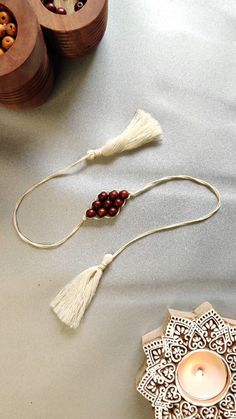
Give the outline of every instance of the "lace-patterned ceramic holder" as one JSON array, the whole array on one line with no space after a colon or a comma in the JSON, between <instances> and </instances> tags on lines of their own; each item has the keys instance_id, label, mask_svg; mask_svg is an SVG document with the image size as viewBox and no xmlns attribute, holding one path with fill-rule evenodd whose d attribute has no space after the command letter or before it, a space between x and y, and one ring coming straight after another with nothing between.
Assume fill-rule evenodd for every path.
<instances>
[{"instance_id":1,"label":"lace-patterned ceramic holder","mask_svg":"<svg viewBox=\"0 0 236 419\"><path fill-rule=\"evenodd\" d=\"M86 54L95 48L101 40L106 30L108 13L108 0L87 0L81 10L75 12L74 7L76 3L76 0L54 0L55 7L63 7L67 12L66 16L53 13L44 6L41 0L29 0L38 18L39 23L45 30L49 39L53 49L57 50L62 55L73 58Z\"/></svg>"},{"instance_id":2,"label":"lace-patterned ceramic holder","mask_svg":"<svg viewBox=\"0 0 236 419\"><path fill-rule=\"evenodd\" d=\"M143 337L143 349L146 356L145 366L140 370L137 380L137 389L151 404L154 410L156 419L213 419L236 418L236 320L222 318L209 303L204 303L191 313L169 310L163 325L158 329L149 333Z\"/></svg>"}]
</instances>

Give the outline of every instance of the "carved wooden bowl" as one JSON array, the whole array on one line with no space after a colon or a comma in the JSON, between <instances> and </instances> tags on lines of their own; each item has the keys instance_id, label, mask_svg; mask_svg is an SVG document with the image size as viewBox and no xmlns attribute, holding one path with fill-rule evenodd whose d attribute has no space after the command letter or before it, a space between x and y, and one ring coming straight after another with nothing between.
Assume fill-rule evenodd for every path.
<instances>
[{"instance_id":1,"label":"carved wooden bowl","mask_svg":"<svg viewBox=\"0 0 236 419\"><path fill-rule=\"evenodd\" d=\"M108 8L108 0L87 0L83 8L75 13L74 8L76 0L54 0L55 6L65 8L67 12L66 16L53 13L50 11L43 5L41 0L29 0L38 18L40 24L46 31L52 47L64 56L74 58L86 54L95 48L101 40L105 32L107 24Z\"/></svg>"},{"instance_id":2,"label":"carved wooden bowl","mask_svg":"<svg viewBox=\"0 0 236 419\"><path fill-rule=\"evenodd\" d=\"M151 404L154 410L155 419L215 419L236 418L236 321L221 317L209 303L204 303L192 312L181 312L174 310L169 310L163 325L159 328L143 336L143 347L146 357L145 364L139 372L137 379L137 389Z\"/></svg>"},{"instance_id":3,"label":"carved wooden bowl","mask_svg":"<svg viewBox=\"0 0 236 419\"><path fill-rule=\"evenodd\" d=\"M46 101L53 87L53 72L49 61L46 44L45 44L42 32L34 12L27 0L0 0L0 6L1 10L7 8L14 17L17 24L17 34L16 39L13 45L4 55L0 57L0 106L4 106L12 109L36 107Z\"/></svg>"}]
</instances>

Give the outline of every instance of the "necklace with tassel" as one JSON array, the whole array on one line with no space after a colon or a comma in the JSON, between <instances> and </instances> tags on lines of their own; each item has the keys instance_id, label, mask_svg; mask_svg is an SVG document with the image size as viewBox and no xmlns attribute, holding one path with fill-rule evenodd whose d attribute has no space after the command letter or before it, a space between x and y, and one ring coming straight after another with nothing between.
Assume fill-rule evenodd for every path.
<instances>
[{"instance_id":1,"label":"necklace with tassel","mask_svg":"<svg viewBox=\"0 0 236 419\"><path fill-rule=\"evenodd\" d=\"M156 227L141 234L126 243L112 254L106 254L100 264L89 268L78 275L60 291L51 303L51 307L60 320L65 324L74 329L78 327L82 319L96 292L104 271L119 255L131 245L140 240L150 235L202 222L213 216L221 208L221 196L217 188L212 185L208 182L188 175L177 175L164 177L160 179L154 180L135 192L129 192L127 189L119 191L114 190L109 192L103 191L99 194L97 198L86 211L80 222L76 225L72 231L59 241L52 243L41 243L35 242L25 236L20 229L17 216L21 204L25 197L39 187L52 179L65 175L73 168L85 160L93 160L101 156L107 157L137 148L146 144L154 140L160 140L162 132L161 126L151 115L139 109L130 124L122 134L114 139L110 140L101 148L94 150L90 150L80 159L66 167L48 176L28 189L18 200L15 207L13 215L13 225L19 237L25 242L37 248L44 249L49 249L56 248L63 244L79 230L82 225L92 219L100 220L104 217L111 217L118 216L122 208L125 204L138 196L154 187L170 181L190 181L205 187L213 193L217 199L217 203L214 209L208 213L198 218L160 227Z\"/></svg>"},{"instance_id":2,"label":"necklace with tassel","mask_svg":"<svg viewBox=\"0 0 236 419\"><path fill-rule=\"evenodd\" d=\"M110 157L120 153L133 150L153 141L161 139L162 129L158 122L148 113L140 109L135 112L134 117L124 132L117 137L108 141L101 148L93 150L89 150L83 157L62 169L55 172L33 185L20 196L16 204L13 215L13 225L19 237L26 243L38 248L45 249L49 249L56 248L63 244L76 233L88 218L103 218L104 216L113 217L119 214L121 208L124 204L129 195L126 191L120 191L119 194L113 191L108 195L100 195L105 207L99 202L94 202L90 212L89 209L81 220L73 229L70 233L60 240L53 243L38 243L26 237L20 229L18 221L18 211L24 199L37 188L53 179L60 177L69 173L75 167L84 161L91 161L101 157ZM107 199L102 199L106 196ZM104 201L110 201L107 203Z\"/></svg>"}]
</instances>

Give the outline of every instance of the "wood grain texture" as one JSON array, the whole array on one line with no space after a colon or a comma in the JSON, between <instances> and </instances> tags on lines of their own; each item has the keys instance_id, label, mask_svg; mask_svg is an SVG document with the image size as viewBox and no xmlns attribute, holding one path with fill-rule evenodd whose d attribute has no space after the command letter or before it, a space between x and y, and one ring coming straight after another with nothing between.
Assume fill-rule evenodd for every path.
<instances>
[{"instance_id":1,"label":"wood grain texture","mask_svg":"<svg viewBox=\"0 0 236 419\"><path fill-rule=\"evenodd\" d=\"M54 4L57 8L61 7L65 9L66 10L68 15L73 14L75 12L74 8L77 1L78 0L54 0Z\"/></svg>"},{"instance_id":2,"label":"wood grain texture","mask_svg":"<svg viewBox=\"0 0 236 419\"><path fill-rule=\"evenodd\" d=\"M29 0L38 18L40 25L47 31L52 47L64 56L73 58L84 55L94 49L100 42L106 30L108 13L108 0L88 0L84 6L80 11L67 15L58 15L51 12L46 9L41 2L41 0Z\"/></svg>"},{"instance_id":3,"label":"wood grain texture","mask_svg":"<svg viewBox=\"0 0 236 419\"><path fill-rule=\"evenodd\" d=\"M14 44L8 52L1 57L0 66L0 105L13 109L22 108L36 107L45 102L51 92L53 85L53 72L49 60L47 51L42 32L35 15L27 0L1 0L1 4L10 9L16 20L18 29L18 33Z\"/></svg>"}]
</instances>

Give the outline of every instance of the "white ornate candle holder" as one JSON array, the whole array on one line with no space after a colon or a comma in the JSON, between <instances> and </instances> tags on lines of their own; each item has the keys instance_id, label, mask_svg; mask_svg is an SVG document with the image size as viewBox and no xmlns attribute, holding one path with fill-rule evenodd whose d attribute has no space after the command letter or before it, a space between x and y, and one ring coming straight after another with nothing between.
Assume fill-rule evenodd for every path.
<instances>
[{"instance_id":1,"label":"white ornate candle holder","mask_svg":"<svg viewBox=\"0 0 236 419\"><path fill-rule=\"evenodd\" d=\"M143 347L147 360L144 366L140 371L138 378L137 390L150 402L155 412L155 419L222 419L226 418L231 419L236 418L236 320L222 318L209 303L204 303L191 313L168 310L168 314L162 326L158 329L149 333L143 337Z\"/></svg>"}]
</instances>

